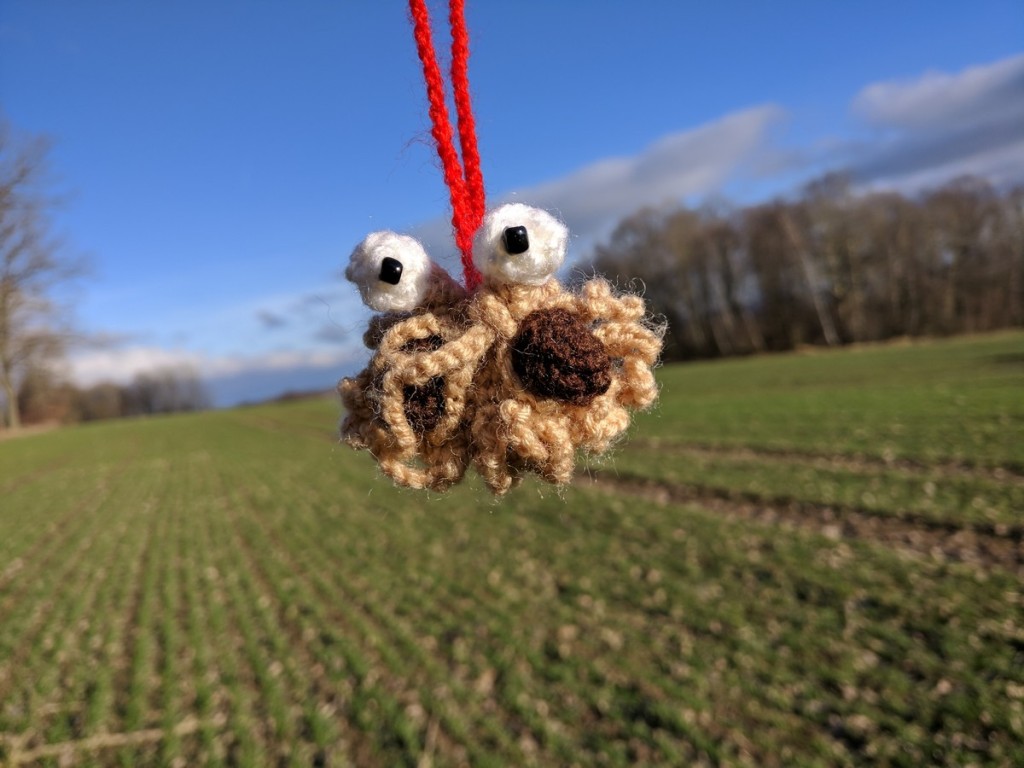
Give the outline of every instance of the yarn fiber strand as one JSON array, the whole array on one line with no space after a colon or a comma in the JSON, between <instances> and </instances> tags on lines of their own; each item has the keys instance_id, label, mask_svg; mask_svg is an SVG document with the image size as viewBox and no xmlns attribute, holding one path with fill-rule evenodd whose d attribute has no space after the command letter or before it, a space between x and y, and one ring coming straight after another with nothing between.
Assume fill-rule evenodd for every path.
<instances>
[{"instance_id":1,"label":"yarn fiber strand","mask_svg":"<svg viewBox=\"0 0 1024 768\"><path fill-rule=\"evenodd\" d=\"M472 109L468 78L469 38L466 26L463 0L450 0L449 21L452 33L451 83L457 112L460 145L464 174L464 187L469 213L466 228L472 236L480 226L485 212L485 192L476 135L475 119Z\"/></svg>"},{"instance_id":2,"label":"yarn fiber strand","mask_svg":"<svg viewBox=\"0 0 1024 768\"><path fill-rule=\"evenodd\" d=\"M464 3L460 0L451 0L449 18L452 25L452 62L453 86L459 123L460 144L463 154L462 163L454 146L454 134L445 100L444 85L433 42L426 0L408 0L418 55L422 65L430 109L432 133L441 163L452 206L452 222L456 244L460 251L466 288L473 290L483 279L472 262L472 241L483 215L483 184L475 135L475 121L472 114L468 88L468 38L464 18Z\"/></svg>"}]
</instances>

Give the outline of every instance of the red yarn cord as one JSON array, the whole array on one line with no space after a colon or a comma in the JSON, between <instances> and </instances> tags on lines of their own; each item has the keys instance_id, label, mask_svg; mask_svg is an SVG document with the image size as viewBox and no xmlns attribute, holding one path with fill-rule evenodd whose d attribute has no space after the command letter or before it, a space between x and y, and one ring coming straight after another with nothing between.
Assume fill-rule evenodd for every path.
<instances>
[{"instance_id":1,"label":"red yarn cord","mask_svg":"<svg viewBox=\"0 0 1024 768\"><path fill-rule=\"evenodd\" d=\"M452 35L451 81L457 111L461 153L464 171L465 192L470 210L471 219L467 223L474 232L481 225L485 207L485 193L476 136L475 119L472 110L468 78L469 38L465 23L464 0L450 0L449 19Z\"/></svg>"},{"instance_id":2,"label":"red yarn cord","mask_svg":"<svg viewBox=\"0 0 1024 768\"><path fill-rule=\"evenodd\" d=\"M465 162L468 148L469 165L465 177L453 140L453 131L445 101L443 81L434 49L426 0L409 0L418 55L422 64L430 109L433 136L441 163L452 206L452 222L457 246L461 253L464 277L467 288L473 290L481 281L482 277L472 262L472 239L483 218L483 186L475 137L475 125L470 106L468 88L468 38L463 17L461 0L451 0L450 17L453 26L452 65L454 83L458 71L458 80L455 86L457 115L459 119L460 144ZM472 179L473 191L467 189L467 178Z\"/></svg>"}]
</instances>

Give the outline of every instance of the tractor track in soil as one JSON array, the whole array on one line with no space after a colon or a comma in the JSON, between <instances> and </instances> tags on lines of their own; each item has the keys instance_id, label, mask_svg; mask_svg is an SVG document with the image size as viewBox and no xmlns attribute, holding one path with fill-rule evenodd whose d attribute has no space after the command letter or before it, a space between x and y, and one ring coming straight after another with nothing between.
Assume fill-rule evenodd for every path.
<instances>
[{"instance_id":1,"label":"tractor track in soil","mask_svg":"<svg viewBox=\"0 0 1024 768\"><path fill-rule=\"evenodd\" d=\"M575 485L646 500L665 505L693 504L733 518L812 531L833 540L858 540L887 546L902 553L931 560L959 562L983 569L1000 568L1024 576L1024 526L997 526L987 525L959 526L912 516L898 517L882 515L854 507L821 504L791 499L775 499L705 487L663 481L616 472L592 469L577 474Z\"/></svg>"},{"instance_id":2,"label":"tractor track in soil","mask_svg":"<svg viewBox=\"0 0 1024 768\"><path fill-rule=\"evenodd\" d=\"M888 457L857 453L832 453L783 448L740 446L705 443L678 442L669 439L637 438L630 441L627 450L636 449L672 454L740 461L773 461L798 464L825 470L842 470L860 474L887 472L924 478L947 477L981 480L1012 485L1024 485L1024 467L1013 462L989 466L966 461L950 459L926 462L907 457Z\"/></svg>"}]
</instances>

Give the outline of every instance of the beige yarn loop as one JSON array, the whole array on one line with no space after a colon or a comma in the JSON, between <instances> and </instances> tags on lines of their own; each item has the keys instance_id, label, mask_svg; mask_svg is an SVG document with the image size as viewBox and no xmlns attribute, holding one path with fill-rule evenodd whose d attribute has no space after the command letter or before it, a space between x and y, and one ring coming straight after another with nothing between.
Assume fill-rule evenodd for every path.
<instances>
[{"instance_id":1,"label":"beige yarn loop","mask_svg":"<svg viewBox=\"0 0 1024 768\"><path fill-rule=\"evenodd\" d=\"M577 450L602 454L629 428L629 410L651 407L658 395L652 370L660 355L664 326L648 317L641 297L616 293L606 279L594 278L570 292L552 278L541 285L485 285L468 298L440 278L432 301L412 315L378 315L371 320L364 339L368 348L376 350L368 366L354 377L339 381L338 390L346 412L340 428L342 440L354 448L370 451L384 473L401 486L442 491L461 480L471 463L493 493L502 495L518 484L526 473L534 473L549 483L564 484L571 480ZM540 309L567 309L588 328L612 361L610 386L584 406L529 392L512 367L512 345L523 319ZM436 395L436 411L413 414L429 427L417 431L409 414Z\"/></svg>"}]
</instances>

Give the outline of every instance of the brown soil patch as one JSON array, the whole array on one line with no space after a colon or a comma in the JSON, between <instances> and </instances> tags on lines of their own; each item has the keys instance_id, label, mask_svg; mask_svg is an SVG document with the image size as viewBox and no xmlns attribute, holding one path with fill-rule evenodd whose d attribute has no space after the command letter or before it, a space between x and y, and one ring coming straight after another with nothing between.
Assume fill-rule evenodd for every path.
<instances>
[{"instance_id":1,"label":"brown soil patch","mask_svg":"<svg viewBox=\"0 0 1024 768\"><path fill-rule=\"evenodd\" d=\"M988 530L985 525L969 528L947 525L928 520L895 518L855 509L804 502L756 499L738 494L603 471L592 471L577 475L577 484L583 487L595 487L612 493L629 495L663 504L696 504L711 511L737 518L810 530L834 540L847 539L871 541L916 556L936 560L961 562L985 569L997 567L1024 575L1024 530L1019 526L1004 531Z\"/></svg>"}]
</instances>

